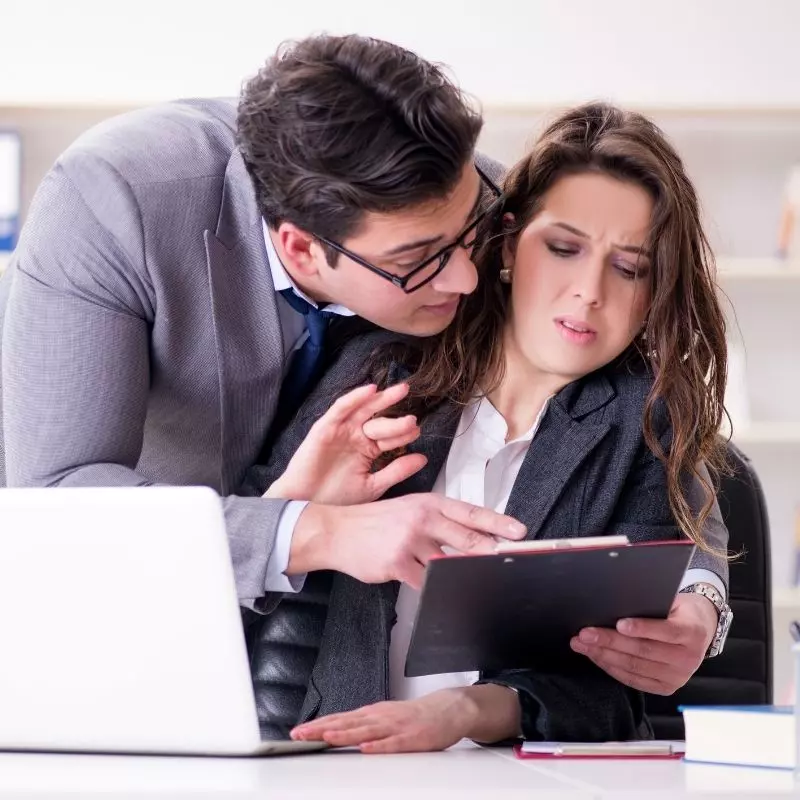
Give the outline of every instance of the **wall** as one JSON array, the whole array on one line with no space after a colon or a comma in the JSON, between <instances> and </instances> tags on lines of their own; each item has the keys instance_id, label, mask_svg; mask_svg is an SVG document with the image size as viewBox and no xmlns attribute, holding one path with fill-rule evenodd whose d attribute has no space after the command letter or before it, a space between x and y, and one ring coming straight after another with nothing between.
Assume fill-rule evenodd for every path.
<instances>
[{"instance_id":1,"label":"wall","mask_svg":"<svg viewBox=\"0 0 800 800\"><path fill-rule=\"evenodd\" d=\"M525 0L441 2L406 0L401 4L378 3L373 0L304 0L298 4L231 0L223 4L209 0L140 0L132 5L93 0L4 0L0 17L4 32L0 58L0 104L83 103L128 104L182 96L237 94L242 78L254 72L281 40L323 30L338 33L355 31L394 40L452 67L465 88L490 105L567 103L599 95L643 106L677 105L782 107L800 104L800 49L796 42L800 27L800 4L792 0L772 0L744 5L718 0L674 0L658 3L635 0Z\"/></svg>"}]
</instances>

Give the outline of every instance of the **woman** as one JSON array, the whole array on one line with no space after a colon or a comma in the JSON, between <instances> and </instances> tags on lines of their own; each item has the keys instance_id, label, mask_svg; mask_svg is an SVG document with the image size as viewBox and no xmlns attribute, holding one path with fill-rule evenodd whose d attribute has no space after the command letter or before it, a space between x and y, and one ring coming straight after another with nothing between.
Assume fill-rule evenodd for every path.
<instances>
[{"instance_id":1,"label":"woman","mask_svg":"<svg viewBox=\"0 0 800 800\"><path fill-rule=\"evenodd\" d=\"M526 524L529 538L625 533L634 542L689 536L703 549L702 524L713 500L710 485L705 509L695 517L685 499L685 485L703 459L714 470L723 462L716 434L722 418L726 359L723 316L716 300L710 252L700 221L696 194L672 148L648 119L599 104L569 111L550 126L505 181L505 206L476 258L481 275L478 291L463 300L455 322L440 336L424 341L386 343L386 333L350 342L278 445L267 471L270 497L367 502L386 481L375 481L374 461L381 453L412 443L411 451L384 468L399 477L420 470L392 490L391 495L430 490L502 511ZM337 573L332 582L325 634L306 700L304 720L291 735L362 747L365 752L444 748L465 737L489 743L512 737L601 740L648 737L642 698L570 650L546 652L533 669L403 679L402 668L417 597L410 585L365 585ZM342 388L373 380L378 384L395 384L400 377L408 383L377 395L375 386L362 387L340 401L312 427ZM429 552L409 567L409 584L418 585ZM366 419L394 402L393 419Z\"/></svg>"}]
</instances>

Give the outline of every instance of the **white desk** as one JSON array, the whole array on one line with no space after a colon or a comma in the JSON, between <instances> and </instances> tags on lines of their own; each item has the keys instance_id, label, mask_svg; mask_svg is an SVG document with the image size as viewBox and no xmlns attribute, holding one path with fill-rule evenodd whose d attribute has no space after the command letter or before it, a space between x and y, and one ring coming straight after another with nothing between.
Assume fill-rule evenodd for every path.
<instances>
[{"instance_id":1,"label":"white desk","mask_svg":"<svg viewBox=\"0 0 800 800\"><path fill-rule=\"evenodd\" d=\"M467 744L444 753L385 756L365 756L349 751L256 760L17 754L0 754L0 797L38 798L156 798L202 798L206 800L257 798L296 800L424 800L481 800L549 800L553 798L666 798L732 796L762 800L767 795L800 796L800 785L790 772L707 766L671 761L534 762L517 760L509 750L483 749Z\"/></svg>"}]
</instances>

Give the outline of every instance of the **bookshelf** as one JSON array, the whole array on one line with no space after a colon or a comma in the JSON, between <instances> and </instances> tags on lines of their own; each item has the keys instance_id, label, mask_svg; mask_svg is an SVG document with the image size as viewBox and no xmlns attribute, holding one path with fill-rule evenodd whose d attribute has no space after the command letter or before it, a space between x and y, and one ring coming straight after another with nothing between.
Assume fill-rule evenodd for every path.
<instances>
[{"instance_id":1,"label":"bookshelf","mask_svg":"<svg viewBox=\"0 0 800 800\"><path fill-rule=\"evenodd\" d=\"M800 422L788 422L778 421L774 422L762 421L736 427L733 433L732 440L737 446L744 448L749 445L761 445L795 447L800 447Z\"/></svg>"},{"instance_id":2,"label":"bookshelf","mask_svg":"<svg viewBox=\"0 0 800 800\"><path fill-rule=\"evenodd\" d=\"M800 587L783 588L776 589L773 594L773 607L780 609L794 610L800 616Z\"/></svg>"},{"instance_id":3,"label":"bookshelf","mask_svg":"<svg viewBox=\"0 0 800 800\"><path fill-rule=\"evenodd\" d=\"M717 258L718 279L723 288L727 284L743 282L771 282L800 283L800 258L791 260L785 260L762 258L723 258Z\"/></svg>"}]
</instances>

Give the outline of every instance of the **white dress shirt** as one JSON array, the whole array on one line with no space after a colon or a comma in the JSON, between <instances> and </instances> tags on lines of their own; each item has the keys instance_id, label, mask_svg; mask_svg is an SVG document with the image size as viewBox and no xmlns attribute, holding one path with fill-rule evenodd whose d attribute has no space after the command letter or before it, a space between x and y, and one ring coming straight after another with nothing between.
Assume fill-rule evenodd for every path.
<instances>
[{"instance_id":1,"label":"white dress shirt","mask_svg":"<svg viewBox=\"0 0 800 800\"><path fill-rule=\"evenodd\" d=\"M269 592L299 592L304 584L306 575L286 576L285 571L288 566L292 536L298 517L307 505L307 501L290 501L284 508L279 520L273 552L268 562L264 588ZM305 343L308 333L304 316L293 308L283 296L278 294L277 303L285 356L283 377L285 377L294 355ZM303 293L290 276L283 265L274 246L266 222L262 221L267 256L276 293L288 289L316 308L317 303ZM354 316L353 312L340 305L330 304L325 307L325 311L343 316Z\"/></svg>"},{"instance_id":2,"label":"white dress shirt","mask_svg":"<svg viewBox=\"0 0 800 800\"><path fill-rule=\"evenodd\" d=\"M462 413L458 428L446 462L435 483L434 492L503 513L521 466L546 410L549 400L544 405L532 426L525 434L507 443L506 438L508 430L505 420L487 399L483 398L468 405ZM402 584L396 607L397 621L391 635L390 652L390 697L397 700L413 699L443 688L470 686L478 680L478 672L449 673L411 678L404 677L404 667L419 598L418 591ZM718 576L708 570L688 569L685 574L680 588L701 581L711 583L724 595L724 586Z\"/></svg>"}]
</instances>

